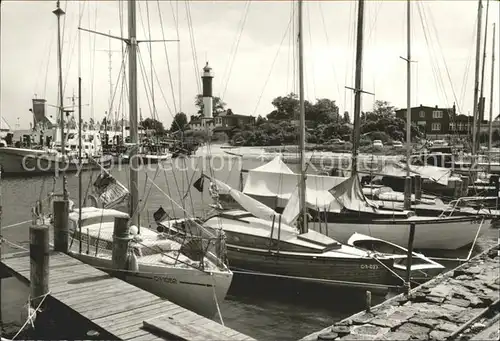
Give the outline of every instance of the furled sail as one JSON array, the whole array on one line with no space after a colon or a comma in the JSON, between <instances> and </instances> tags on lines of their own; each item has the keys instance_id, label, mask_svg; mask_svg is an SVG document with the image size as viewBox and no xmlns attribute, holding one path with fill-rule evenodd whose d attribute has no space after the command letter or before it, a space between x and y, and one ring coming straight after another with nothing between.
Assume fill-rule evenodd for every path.
<instances>
[{"instance_id":1,"label":"furled sail","mask_svg":"<svg viewBox=\"0 0 500 341\"><path fill-rule=\"evenodd\" d=\"M269 207L264 204L233 188L221 181L215 179L211 179L216 185L220 194L229 194L236 201L247 211L251 213L256 217L261 219L268 220L279 219L279 214L275 211ZM290 223L282 218L283 223Z\"/></svg>"}]
</instances>

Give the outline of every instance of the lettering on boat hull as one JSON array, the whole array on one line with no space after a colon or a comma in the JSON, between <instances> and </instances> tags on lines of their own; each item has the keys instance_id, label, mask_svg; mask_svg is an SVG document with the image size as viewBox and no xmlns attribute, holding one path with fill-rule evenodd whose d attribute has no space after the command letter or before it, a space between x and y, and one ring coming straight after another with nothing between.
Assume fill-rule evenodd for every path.
<instances>
[{"instance_id":1,"label":"lettering on boat hull","mask_svg":"<svg viewBox=\"0 0 500 341\"><path fill-rule=\"evenodd\" d=\"M165 276L153 276L153 279L158 282L162 282L170 284L176 284L178 283L177 279Z\"/></svg>"},{"instance_id":2,"label":"lettering on boat hull","mask_svg":"<svg viewBox=\"0 0 500 341\"><path fill-rule=\"evenodd\" d=\"M375 264L361 264L360 267L362 270L377 270L379 269L379 265Z\"/></svg>"}]
</instances>

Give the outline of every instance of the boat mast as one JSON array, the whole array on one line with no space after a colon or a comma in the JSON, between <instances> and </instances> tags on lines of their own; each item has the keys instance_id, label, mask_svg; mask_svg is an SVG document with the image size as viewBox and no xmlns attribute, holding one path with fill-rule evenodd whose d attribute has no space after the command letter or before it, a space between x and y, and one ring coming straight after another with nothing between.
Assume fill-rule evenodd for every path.
<instances>
[{"instance_id":1,"label":"boat mast","mask_svg":"<svg viewBox=\"0 0 500 341\"><path fill-rule=\"evenodd\" d=\"M60 119L59 124L61 132L61 150L63 161L65 163L65 149L64 126L64 119L63 96L62 69L62 59L61 36L61 26L60 19L65 13L60 7L60 1L58 0L57 3L57 8L53 12L57 17L57 24L58 26L57 31L58 66L59 97L59 111ZM68 195L66 187L66 182L65 165L62 171L63 177L63 199L68 201Z\"/></svg>"},{"instance_id":2,"label":"boat mast","mask_svg":"<svg viewBox=\"0 0 500 341\"><path fill-rule=\"evenodd\" d=\"M481 77L479 101L478 112L478 123L476 127L477 131L477 145L480 146L480 129L482 124L482 120L484 119L485 104L484 93L484 77L485 73L486 55L487 46L488 26L489 1L487 0L487 3L485 17L485 32L483 50L482 66Z\"/></svg>"},{"instance_id":3,"label":"boat mast","mask_svg":"<svg viewBox=\"0 0 500 341\"><path fill-rule=\"evenodd\" d=\"M137 114L138 110L137 95L137 51L136 28L136 0L128 0L128 10L129 56L129 100L130 138L132 145L130 153L130 182L129 186L130 190L129 212L132 219L131 224L136 225L138 229L140 229L139 218L139 214L134 214L138 207L138 160L136 155L138 146L138 127Z\"/></svg>"},{"instance_id":4,"label":"boat mast","mask_svg":"<svg viewBox=\"0 0 500 341\"><path fill-rule=\"evenodd\" d=\"M298 5L298 43L299 63L298 67L299 75L299 105L300 139L299 143L300 167L300 177L299 192L300 198L299 205L302 216L302 221L301 232L306 234L308 230L307 221L306 190L306 176L305 172L306 170L304 150L305 152L305 115L304 92L303 44L303 18L302 13L303 1L299 0Z\"/></svg>"},{"instance_id":5,"label":"boat mast","mask_svg":"<svg viewBox=\"0 0 500 341\"><path fill-rule=\"evenodd\" d=\"M353 90L355 94L354 105L354 120L352 144L353 144L352 157L352 169L351 176L357 176L358 170L358 154L360 134L360 120L361 106L362 80L362 68L363 46L364 20L364 0L358 0L358 7L357 30L357 38L355 68L355 85Z\"/></svg>"},{"instance_id":6,"label":"boat mast","mask_svg":"<svg viewBox=\"0 0 500 341\"><path fill-rule=\"evenodd\" d=\"M481 28L482 26L482 0L478 0L477 36L476 45L475 71L474 93L473 106L473 116L472 149L472 156L476 156L477 146L476 139L477 141L476 130L478 116L478 105L479 83L479 78L480 56Z\"/></svg>"},{"instance_id":7,"label":"boat mast","mask_svg":"<svg viewBox=\"0 0 500 341\"><path fill-rule=\"evenodd\" d=\"M407 56L406 60L407 64L407 101L406 124L406 172L404 198L404 210L411 210L411 182L410 171L411 145L411 0L407 0Z\"/></svg>"},{"instance_id":8,"label":"boat mast","mask_svg":"<svg viewBox=\"0 0 500 341\"><path fill-rule=\"evenodd\" d=\"M494 80L495 58L495 23L493 23L493 35L492 50L491 79L490 94L489 115L489 139L488 148L490 152L490 156L491 154L492 142L492 130L493 112L493 108Z\"/></svg>"}]
</instances>

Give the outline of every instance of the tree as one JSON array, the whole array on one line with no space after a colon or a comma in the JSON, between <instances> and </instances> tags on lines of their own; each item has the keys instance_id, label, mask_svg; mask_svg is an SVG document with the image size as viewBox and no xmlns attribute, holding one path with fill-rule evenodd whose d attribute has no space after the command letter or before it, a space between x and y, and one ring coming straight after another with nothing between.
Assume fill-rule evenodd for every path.
<instances>
[{"instance_id":1,"label":"tree","mask_svg":"<svg viewBox=\"0 0 500 341\"><path fill-rule=\"evenodd\" d=\"M212 107L213 113L213 117L216 117L221 113L225 111L226 103L222 101L219 97L215 96L213 98L213 109ZM195 106L199 108L198 110L198 114L203 117L203 96L202 94L198 94L195 98Z\"/></svg>"},{"instance_id":2,"label":"tree","mask_svg":"<svg viewBox=\"0 0 500 341\"><path fill-rule=\"evenodd\" d=\"M267 120L291 120L295 119L297 113L299 108L299 101L297 96L295 93L291 93L284 97L280 96L276 98L272 101L272 105L277 108L267 115Z\"/></svg>"},{"instance_id":3,"label":"tree","mask_svg":"<svg viewBox=\"0 0 500 341\"><path fill-rule=\"evenodd\" d=\"M256 120L256 121L255 125L258 126L259 126L267 122L267 120L263 117L260 115L259 115Z\"/></svg>"},{"instance_id":4,"label":"tree","mask_svg":"<svg viewBox=\"0 0 500 341\"><path fill-rule=\"evenodd\" d=\"M378 117L394 117L395 115L395 107L390 105L390 102L386 101L378 100L376 100L374 104L373 110L373 114L377 116Z\"/></svg>"},{"instance_id":5,"label":"tree","mask_svg":"<svg viewBox=\"0 0 500 341\"><path fill-rule=\"evenodd\" d=\"M349 112L347 111L345 111L343 117L343 121L344 123L348 123L352 122L350 120Z\"/></svg>"},{"instance_id":6,"label":"tree","mask_svg":"<svg viewBox=\"0 0 500 341\"><path fill-rule=\"evenodd\" d=\"M326 124L334 122L339 122L339 109L335 101L325 98L320 99L316 99L316 103L312 104L307 101L305 103L305 116L307 120L314 122L315 127L319 124Z\"/></svg>"},{"instance_id":7,"label":"tree","mask_svg":"<svg viewBox=\"0 0 500 341\"><path fill-rule=\"evenodd\" d=\"M142 127L145 129L149 130L153 130L157 133L159 134L163 134L165 130L162 122L159 121L151 118L147 118L143 121L142 122Z\"/></svg>"},{"instance_id":8,"label":"tree","mask_svg":"<svg viewBox=\"0 0 500 341\"><path fill-rule=\"evenodd\" d=\"M179 130L184 131L188 123L186 114L182 112L176 114L170 128L170 132L174 132Z\"/></svg>"}]
</instances>

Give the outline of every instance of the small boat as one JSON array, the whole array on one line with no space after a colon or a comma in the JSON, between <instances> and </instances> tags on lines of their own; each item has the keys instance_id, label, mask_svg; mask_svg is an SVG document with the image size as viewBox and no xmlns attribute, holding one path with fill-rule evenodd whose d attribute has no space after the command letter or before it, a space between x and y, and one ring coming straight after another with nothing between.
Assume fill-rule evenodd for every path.
<instances>
[{"instance_id":1,"label":"small boat","mask_svg":"<svg viewBox=\"0 0 500 341\"><path fill-rule=\"evenodd\" d=\"M127 282L166 299L195 312L211 318L217 311L217 304L223 301L232 281L232 273L223 261L224 254L219 255L219 251L224 249L224 235L211 235L211 239L205 239L194 236L186 236L183 241L175 241L166 234L157 232L144 227L139 228L132 226L130 237L130 249L133 254L129 254L129 269L121 273L123 279ZM112 209L107 209L92 207L84 207L82 211L81 236L78 227L78 207L69 214L69 221L70 255L85 263L107 272L117 273L112 268L112 257L114 221L115 217L129 218L128 214ZM83 249L79 250L80 239Z\"/></svg>"},{"instance_id":2,"label":"small boat","mask_svg":"<svg viewBox=\"0 0 500 341\"><path fill-rule=\"evenodd\" d=\"M354 233L349 239L347 243L349 245L384 254L391 255L398 255L402 258L400 258L394 262L394 268L400 276L405 276L407 269L407 260L408 250L398 245L376 238L358 233ZM421 282L429 279L441 273L445 268L444 266L434 261L420 253L413 252L412 257L410 270L412 274L412 280L414 281Z\"/></svg>"}]
</instances>

